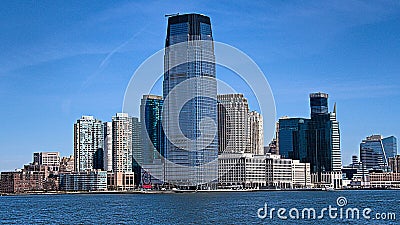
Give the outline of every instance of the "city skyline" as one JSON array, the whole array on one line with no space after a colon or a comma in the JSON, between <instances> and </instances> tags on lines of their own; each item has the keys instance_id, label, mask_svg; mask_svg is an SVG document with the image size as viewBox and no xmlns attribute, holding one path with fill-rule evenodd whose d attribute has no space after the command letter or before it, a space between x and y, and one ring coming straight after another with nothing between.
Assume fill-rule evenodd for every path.
<instances>
[{"instance_id":1,"label":"city skyline","mask_svg":"<svg viewBox=\"0 0 400 225\"><path fill-rule=\"evenodd\" d=\"M282 18L281 23L288 23L292 20L285 17L284 12L299 17L299 23L304 26L313 18L328 9L334 8L336 13L328 13L328 18L337 18L341 11L346 15L343 19L348 22L356 17L354 22L343 27L333 24L336 33L331 38L337 40L349 35L342 43L337 43L322 35L328 43L317 42L317 48L308 42L314 38L302 34L292 27L288 30L260 29L264 45L271 46L279 42L278 38L269 39L268 31L276 35L281 31L298 34L300 39L285 39L289 46L275 45L275 50L271 47L260 47L255 50L255 44L244 43L240 36L259 27L246 28L245 24L255 20L247 15L240 17L242 23L237 23L237 27L232 25L239 20L227 21L223 14L202 5L171 7L156 12L157 17L149 22L157 24L155 33L144 26L118 27L111 30L122 32L123 37L114 40L114 34L107 34L113 39L110 45L106 45L97 52L90 51L90 47L103 44L101 38L98 44L93 38L82 37L83 33L76 32L85 47L76 52L77 43L72 45L71 51L64 52L65 48L56 37L69 29L91 26L88 15L103 12L102 17L107 25L115 24L135 13L133 4L128 4L127 10L119 13L125 4L109 5L91 11L77 12L50 17L66 16L60 24L56 20L44 28L39 26L43 18L36 15L41 11L39 7L33 8L31 14L37 18L30 29L19 30L22 34L29 33L33 40L27 41L16 32L8 32L2 43L9 45L2 54L0 59L6 66L2 69L0 78L2 101L7 106L0 114L6 119L5 128L8 132L1 133L3 146L0 151L0 171L13 170L29 160L31 152L48 151L59 151L64 155L70 155L73 149L71 124L83 114L93 115L103 121L108 121L112 114L120 111L124 89L130 76L139 63L156 50L162 47L165 22L162 15L172 11L187 12L195 11L209 15L212 19L213 26L217 31L215 39L230 43L249 54L266 74L276 97L278 114L276 120L285 115L302 117L309 114L307 98L308 93L319 91L328 92L332 98L329 105L336 101L339 108L338 119L341 123L343 164L349 164L352 155L358 155L360 141L367 136L378 133L384 136L399 136L398 125L394 120L396 108L392 101L399 95L396 84L399 78L396 74L399 68L394 57L399 49L395 41L398 34L393 33L385 34L387 30L398 30L399 25L394 23L398 17L399 8L394 7L389 10L361 3L353 2L348 15L339 3L333 6L322 4L327 8L317 9L318 3L302 6L278 4L278 8L283 10L269 21L274 26L280 23L275 21L279 14ZM55 45L41 44L42 36L54 32L49 41ZM24 61L20 45L27 47L28 60ZM82 17L67 23L66 18L76 13ZM29 117L30 126L19 122L20 116ZM227 71L217 70L217 76L223 77L229 75ZM16 137L22 138L27 141L15 146ZM89 101L104 95L107 90L110 95L102 97L102 101ZM150 48L146 49L132 42L145 43ZM325 31L325 28L317 27L309 32ZM371 11L375 12L375 16L361 17ZM329 19L318 22L322 25L329 25ZM263 43L249 36L250 42ZM100 25L94 30L99 33L103 32ZM230 29L243 31L235 35ZM259 10L248 8L252 12L260 14ZM132 38L126 41L133 32L138 33ZM299 76L299 80L289 80L294 76ZM314 51L303 53L303 48ZM116 61L128 56L129 60ZM300 14L301 10L304 10L310 14ZM15 11L23 9L17 5ZM266 15L275 13L267 10ZM133 20L132 24L143 22ZM8 19L16 17L12 13ZM347 57L340 52L348 52ZM281 76L288 78L280 81ZM33 48L38 42L39 48ZM254 103L249 96L249 103ZM234 14L238 9L230 11ZM331 61L335 57L342 58ZM43 34L36 33L39 29ZM301 47L296 47L298 42Z\"/></svg>"}]
</instances>

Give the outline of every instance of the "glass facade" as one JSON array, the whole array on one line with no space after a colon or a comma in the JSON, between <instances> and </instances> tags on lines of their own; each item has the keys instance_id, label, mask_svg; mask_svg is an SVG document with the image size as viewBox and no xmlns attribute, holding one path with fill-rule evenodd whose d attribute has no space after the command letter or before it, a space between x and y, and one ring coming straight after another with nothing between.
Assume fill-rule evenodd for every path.
<instances>
[{"instance_id":1,"label":"glass facade","mask_svg":"<svg viewBox=\"0 0 400 225\"><path fill-rule=\"evenodd\" d=\"M218 141L216 131L208 130L209 126L203 122L212 120L217 125L217 105L216 101L217 89L217 83L215 77L215 58L210 19L206 16L197 14L187 14L169 17L167 32L164 65L165 71L163 85L164 111L163 126L166 131L165 156L168 162L165 167L166 181L172 184L185 188L209 187L216 185L217 171ZM188 99L181 108L179 102L188 97ZM177 86L186 82L184 87L180 88ZM172 121L178 117L180 122ZM208 142L211 137L212 142Z\"/></svg>"},{"instance_id":2,"label":"glass facade","mask_svg":"<svg viewBox=\"0 0 400 225\"><path fill-rule=\"evenodd\" d=\"M387 170L388 166L388 162L389 158L394 157L397 153L397 139L393 136L384 138L380 135L373 135L368 137L360 143L360 158L361 162L365 165L366 169L378 169Z\"/></svg>"},{"instance_id":3,"label":"glass facade","mask_svg":"<svg viewBox=\"0 0 400 225\"><path fill-rule=\"evenodd\" d=\"M143 163L153 163L153 159L160 159L164 154L164 134L162 126L162 114L163 100L161 96L149 95L144 95L141 101L141 109L142 133L143 155Z\"/></svg>"},{"instance_id":4,"label":"glass facade","mask_svg":"<svg viewBox=\"0 0 400 225\"><path fill-rule=\"evenodd\" d=\"M328 110L328 95L324 93L314 93L310 95L311 119L293 118L285 118L279 120L279 148L280 154L286 157L299 160L305 163L310 163L312 173L335 172L340 172L342 166L341 159L339 123L336 119L336 106L333 112L329 113Z\"/></svg>"}]
</instances>

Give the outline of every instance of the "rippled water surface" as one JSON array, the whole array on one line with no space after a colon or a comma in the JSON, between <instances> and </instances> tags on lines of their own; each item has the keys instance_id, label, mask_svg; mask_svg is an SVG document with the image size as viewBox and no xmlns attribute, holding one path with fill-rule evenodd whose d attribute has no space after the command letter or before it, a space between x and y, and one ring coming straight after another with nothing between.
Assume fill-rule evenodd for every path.
<instances>
[{"instance_id":1,"label":"rippled water surface","mask_svg":"<svg viewBox=\"0 0 400 225\"><path fill-rule=\"evenodd\" d=\"M323 192L274 192L195 193L157 194L103 194L46 195L0 196L0 223L5 224L400 224L400 195L400 191L345 191ZM330 219L326 212L323 219L291 219L287 212L294 207L300 211L305 208L315 208L318 216L322 208L328 208L330 205L339 209L358 208L361 212L365 208L371 208L371 219L367 220L360 215L361 219L350 219L342 218ZM280 219L275 210L271 220L269 213L265 219L260 219L257 214L260 208L264 208L266 203L268 212L273 208L285 208L288 219ZM397 219L375 220L376 213L395 213ZM345 197L348 204L339 208L337 201L337 197ZM264 214L266 210L260 210L260 216Z\"/></svg>"}]
</instances>

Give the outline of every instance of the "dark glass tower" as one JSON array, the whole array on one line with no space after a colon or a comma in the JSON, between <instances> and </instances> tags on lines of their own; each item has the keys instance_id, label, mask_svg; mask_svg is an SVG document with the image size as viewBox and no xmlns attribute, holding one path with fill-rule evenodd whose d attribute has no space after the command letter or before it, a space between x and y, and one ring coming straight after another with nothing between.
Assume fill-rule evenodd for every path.
<instances>
[{"instance_id":1,"label":"dark glass tower","mask_svg":"<svg viewBox=\"0 0 400 225\"><path fill-rule=\"evenodd\" d=\"M217 175L218 138L216 133L217 115L217 104L216 100L217 90L217 84L215 70L215 60L210 18L199 14L186 14L169 17L165 49L164 65L165 71L163 85L164 111L163 125L166 132L165 151L166 165L165 169L166 181L170 184L189 189L198 188L215 188ZM215 130L208 125L211 120L215 125ZM180 117L178 122L173 119ZM184 104L179 104L183 100Z\"/></svg>"},{"instance_id":2,"label":"dark glass tower","mask_svg":"<svg viewBox=\"0 0 400 225\"><path fill-rule=\"evenodd\" d=\"M312 173L339 172L341 171L341 164L340 137L339 123L336 118L336 104L333 111L334 112L328 112L328 94L322 93L310 93L311 119L295 118L287 118L279 120L279 145L281 154L290 158L299 160L302 162L310 163Z\"/></svg>"},{"instance_id":3,"label":"dark glass tower","mask_svg":"<svg viewBox=\"0 0 400 225\"><path fill-rule=\"evenodd\" d=\"M161 96L151 95L144 95L141 101L141 109L140 113L142 125L142 129L143 159L143 163L147 164L149 163L153 163L154 159L161 159L160 155L164 156L164 149L163 145L164 141L164 135L162 127L162 114L163 100Z\"/></svg>"}]
</instances>

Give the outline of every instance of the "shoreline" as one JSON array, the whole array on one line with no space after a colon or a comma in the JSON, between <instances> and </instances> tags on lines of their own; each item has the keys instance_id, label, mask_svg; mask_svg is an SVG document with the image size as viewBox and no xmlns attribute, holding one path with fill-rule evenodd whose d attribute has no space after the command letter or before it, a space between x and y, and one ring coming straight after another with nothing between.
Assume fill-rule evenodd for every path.
<instances>
[{"instance_id":1,"label":"shoreline","mask_svg":"<svg viewBox=\"0 0 400 225\"><path fill-rule=\"evenodd\" d=\"M173 194L196 193L232 193L255 192L328 192L351 191L370 191L379 190L396 191L400 190L400 189L394 189L372 188L365 188L363 189L337 189L333 190L315 189L255 189L233 190L228 189L206 190L170 190L162 191L154 190L144 191L140 190L126 191L61 191L39 192L35 192L13 193L0 193L0 196L13 196L36 195L114 195L112 194L119 195L144 194Z\"/></svg>"}]
</instances>

